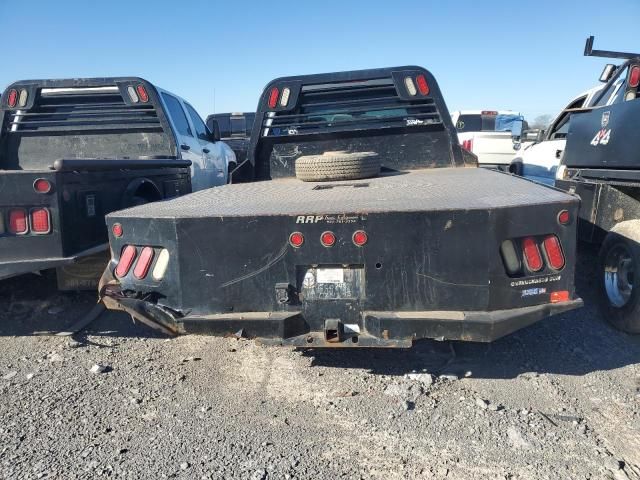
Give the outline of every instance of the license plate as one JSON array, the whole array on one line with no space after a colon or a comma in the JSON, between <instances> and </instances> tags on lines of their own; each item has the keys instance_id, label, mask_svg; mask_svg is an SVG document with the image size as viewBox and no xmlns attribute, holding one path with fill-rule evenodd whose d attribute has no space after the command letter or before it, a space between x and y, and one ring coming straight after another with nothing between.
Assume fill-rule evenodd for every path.
<instances>
[{"instance_id":1,"label":"license plate","mask_svg":"<svg viewBox=\"0 0 640 480\"><path fill-rule=\"evenodd\" d=\"M353 299L364 298L364 268L360 265L346 266L348 267L326 266L298 266L298 291L302 293L302 298L306 301L312 300L333 299Z\"/></svg>"}]
</instances>

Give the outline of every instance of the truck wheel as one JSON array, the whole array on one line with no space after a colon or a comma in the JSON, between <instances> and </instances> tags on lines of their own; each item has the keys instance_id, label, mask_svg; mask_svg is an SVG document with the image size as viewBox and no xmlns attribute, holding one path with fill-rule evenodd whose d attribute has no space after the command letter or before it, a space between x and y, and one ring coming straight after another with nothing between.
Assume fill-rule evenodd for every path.
<instances>
[{"instance_id":1,"label":"truck wheel","mask_svg":"<svg viewBox=\"0 0 640 480\"><path fill-rule=\"evenodd\" d=\"M511 173L518 176L522 176L523 174L523 165L522 161L518 159L511 162L508 169L509 173Z\"/></svg>"},{"instance_id":2,"label":"truck wheel","mask_svg":"<svg viewBox=\"0 0 640 480\"><path fill-rule=\"evenodd\" d=\"M349 153L339 151L335 152L326 152L321 155L312 155L299 157L295 163L295 167L296 177L303 181L318 181L351 180L374 177L379 173L381 166L377 153L371 152L361 152Z\"/></svg>"},{"instance_id":3,"label":"truck wheel","mask_svg":"<svg viewBox=\"0 0 640 480\"><path fill-rule=\"evenodd\" d=\"M630 228L620 228L607 234L600 250L600 267L603 310L609 322L618 329L630 333L640 333L640 245L633 238L638 235L638 225L634 225L634 232L630 232ZM635 236L630 237L630 233Z\"/></svg>"}]
</instances>

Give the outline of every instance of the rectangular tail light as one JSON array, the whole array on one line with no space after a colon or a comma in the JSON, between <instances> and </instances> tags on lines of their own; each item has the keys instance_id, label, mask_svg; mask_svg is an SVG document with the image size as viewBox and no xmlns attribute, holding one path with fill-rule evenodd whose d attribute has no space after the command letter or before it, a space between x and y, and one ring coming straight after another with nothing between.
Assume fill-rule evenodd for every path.
<instances>
[{"instance_id":1,"label":"rectangular tail light","mask_svg":"<svg viewBox=\"0 0 640 480\"><path fill-rule=\"evenodd\" d=\"M31 209L30 214L30 221L31 229L32 233L37 234L47 234L51 232L50 213L47 208L40 207L38 208Z\"/></svg>"},{"instance_id":2,"label":"rectangular tail light","mask_svg":"<svg viewBox=\"0 0 640 480\"><path fill-rule=\"evenodd\" d=\"M27 213L26 209L20 208L14 208L9 211L8 219L9 227L9 232L13 234L20 235L28 233L28 220Z\"/></svg>"}]
</instances>

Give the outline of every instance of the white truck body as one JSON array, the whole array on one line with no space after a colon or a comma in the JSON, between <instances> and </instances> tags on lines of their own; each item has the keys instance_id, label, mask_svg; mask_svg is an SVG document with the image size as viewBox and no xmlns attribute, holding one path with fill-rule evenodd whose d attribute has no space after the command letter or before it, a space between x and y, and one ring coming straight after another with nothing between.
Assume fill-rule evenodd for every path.
<instances>
[{"instance_id":1,"label":"white truck body","mask_svg":"<svg viewBox=\"0 0 640 480\"><path fill-rule=\"evenodd\" d=\"M462 146L476 155L480 166L498 168L502 170L507 170L514 156L514 152L520 147L519 139L522 128L523 119L519 112L507 110L503 111L473 110L464 110L452 112L452 120L457 132L459 141Z\"/></svg>"},{"instance_id":2,"label":"white truck body","mask_svg":"<svg viewBox=\"0 0 640 480\"><path fill-rule=\"evenodd\" d=\"M566 137L568 130L571 111L575 109L585 108L591 105L592 101L602 89L604 85L598 85L576 97L556 116L543 136L543 140L525 145L518 151L513 159L512 164L521 163L519 167L512 165L510 171L535 181L553 186L555 182L555 177L566 143Z\"/></svg>"}]
</instances>

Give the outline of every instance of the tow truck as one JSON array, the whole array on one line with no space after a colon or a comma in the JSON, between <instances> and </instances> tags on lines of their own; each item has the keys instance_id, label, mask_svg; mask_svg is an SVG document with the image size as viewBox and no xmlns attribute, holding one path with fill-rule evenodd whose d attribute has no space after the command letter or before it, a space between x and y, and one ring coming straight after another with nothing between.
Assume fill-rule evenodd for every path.
<instances>
[{"instance_id":1,"label":"tow truck","mask_svg":"<svg viewBox=\"0 0 640 480\"><path fill-rule=\"evenodd\" d=\"M515 176L478 167L476 156L462 149L437 82L428 70L415 66L399 67L279 78L269 83L259 100L248 156L253 177L250 183L232 184L165 202L127 209L107 215L112 258L100 281L100 298L109 309L127 311L133 318L168 333L202 333L252 337L263 343L301 347L409 347L419 338L489 342L550 316L582 306L574 288L574 265L578 197Z\"/></svg>"}]
</instances>

